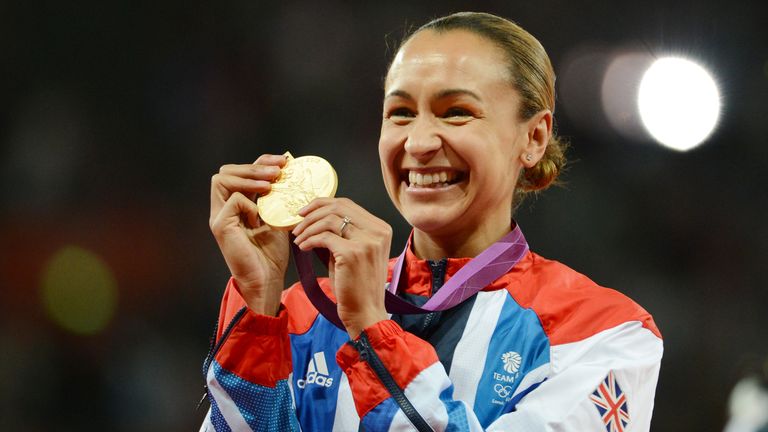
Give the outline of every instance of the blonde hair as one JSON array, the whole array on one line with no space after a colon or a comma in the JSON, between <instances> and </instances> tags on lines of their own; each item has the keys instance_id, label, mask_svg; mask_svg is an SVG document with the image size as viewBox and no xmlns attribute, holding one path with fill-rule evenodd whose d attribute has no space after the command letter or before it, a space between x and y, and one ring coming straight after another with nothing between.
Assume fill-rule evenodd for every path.
<instances>
[{"instance_id":1,"label":"blonde hair","mask_svg":"<svg viewBox=\"0 0 768 432\"><path fill-rule=\"evenodd\" d=\"M443 32L454 30L466 30L488 39L505 53L511 83L521 96L520 118L525 121L546 108L554 114L555 108L555 74L548 55L539 41L516 23L488 13L470 12L461 12L432 20L414 31L403 40L401 46L416 34L424 30ZM558 136L554 129L542 159L532 168L524 169L518 180L515 201L517 206L526 193L543 190L556 182L557 178L564 168L566 163L565 151L568 144Z\"/></svg>"}]
</instances>

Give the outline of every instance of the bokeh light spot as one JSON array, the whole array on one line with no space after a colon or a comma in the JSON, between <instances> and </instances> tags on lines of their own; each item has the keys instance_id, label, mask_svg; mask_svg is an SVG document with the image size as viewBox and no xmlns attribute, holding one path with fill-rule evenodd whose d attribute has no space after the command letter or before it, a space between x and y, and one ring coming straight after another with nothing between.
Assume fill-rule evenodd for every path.
<instances>
[{"instance_id":1,"label":"bokeh light spot","mask_svg":"<svg viewBox=\"0 0 768 432\"><path fill-rule=\"evenodd\" d=\"M646 52L634 52L630 51L620 53L614 57L606 69L602 83L601 94L602 107L605 115L613 129L624 137L640 142L647 142L648 136L640 117L638 108L637 97L642 76L655 59Z\"/></svg>"},{"instance_id":2,"label":"bokeh light spot","mask_svg":"<svg viewBox=\"0 0 768 432\"><path fill-rule=\"evenodd\" d=\"M641 119L650 134L662 145L680 151L687 151L700 145L714 130L720 113L720 98L716 83L710 74L701 66L687 59L672 57L660 58L650 66L641 80L638 97L638 103Z\"/></svg>"},{"instance_id":3,"label":"bokeh light spot","mask_svg":"<svg viewBox=\"0 0 768 432\"><path fill-rule=\"evenodd\" d=\"M117 301L117 286L115 278L109 267L98 255L77 246L66 246L54 254L44 268L41 283L42 300L48 316L56 323L67 330L79 334L94 334L103 330L113 316Z\"/></svg>"}]
</instances>

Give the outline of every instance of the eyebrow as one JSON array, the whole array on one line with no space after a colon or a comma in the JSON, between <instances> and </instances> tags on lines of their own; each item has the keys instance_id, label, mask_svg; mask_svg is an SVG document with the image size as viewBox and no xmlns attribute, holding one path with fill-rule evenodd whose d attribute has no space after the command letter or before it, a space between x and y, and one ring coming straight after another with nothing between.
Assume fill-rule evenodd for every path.
<instances>
[{"instance_id":1,"label":"eyebrow","mask_svg":"<svg viewBox=\"0 0 768 432\"><path fill-rule=\"evenodd\" d=\"M441 99L445 98L465 95L473 98L482 103L482 100L479 95L469 90L465 89L455 88L457 89L446 89L438 92L434 99ZM410 100L415 99L409 93L403 90L393 90L385 96L385 99L392 97L399 97Z\"/></svg>"}]
</instances>

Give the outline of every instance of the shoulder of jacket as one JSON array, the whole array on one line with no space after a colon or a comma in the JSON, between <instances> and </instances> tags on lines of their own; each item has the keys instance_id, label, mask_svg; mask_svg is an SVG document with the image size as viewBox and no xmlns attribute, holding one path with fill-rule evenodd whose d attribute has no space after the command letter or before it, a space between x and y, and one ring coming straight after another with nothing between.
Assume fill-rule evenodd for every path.
<instances>
[{"instance_id":1,"label":"shoulder of jacket","mask_svg":"<svg viewBox=\"0 0 768 432\"><path fill-rule=\"evenodd\" d=\"M661 339L661 335L650 314L633 300L616 290L600 286L586 276L557 261L546 259L532 252L530 262L519 278L519 283L510 284L508 290L510 294L522 307L532 309L540 319L542 326L552 345L575 342L630 321L639 321L643 326Z\"/></svg>"}]
</instances>

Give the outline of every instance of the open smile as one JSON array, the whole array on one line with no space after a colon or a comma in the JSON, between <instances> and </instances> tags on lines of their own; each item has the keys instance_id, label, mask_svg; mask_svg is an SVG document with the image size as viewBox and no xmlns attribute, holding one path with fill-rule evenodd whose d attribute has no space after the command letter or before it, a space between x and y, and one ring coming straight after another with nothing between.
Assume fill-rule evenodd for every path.
<instances>
[{"instance_id":1,"label":"open smile","mask_svg":"<svg viewBox=\"0 0 768 432\"><path fill-rule=\"evenodd\" d=\"M434 169L429 171L417 170L405 170L402 176L402 180L405 181L410 188L430 188L434 189L447 187L460 182L465 178L465 173L449 169Z\"/></svg>"}]
</instances>

